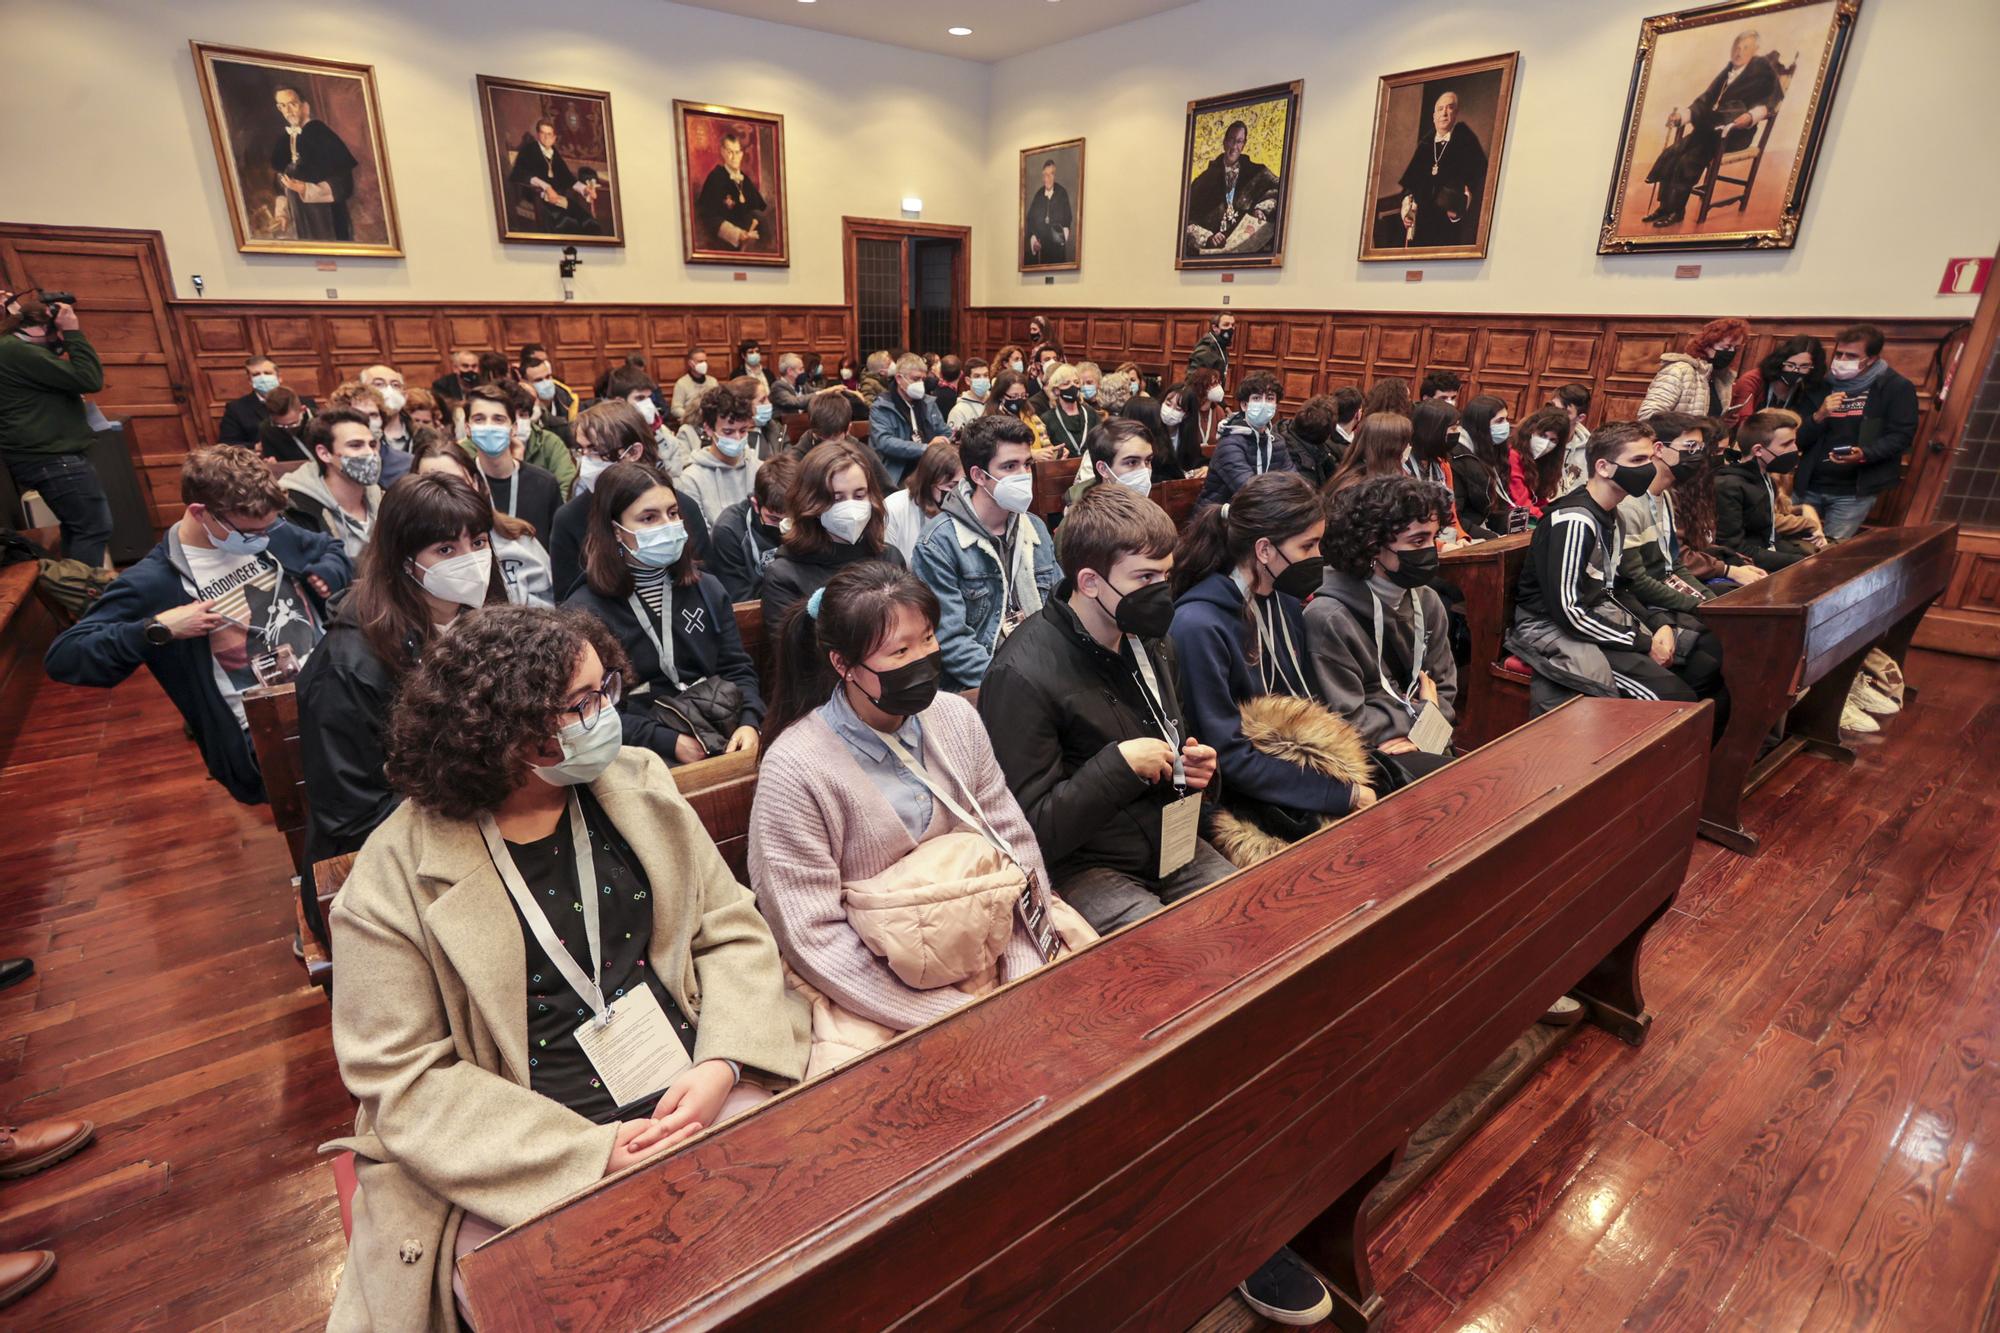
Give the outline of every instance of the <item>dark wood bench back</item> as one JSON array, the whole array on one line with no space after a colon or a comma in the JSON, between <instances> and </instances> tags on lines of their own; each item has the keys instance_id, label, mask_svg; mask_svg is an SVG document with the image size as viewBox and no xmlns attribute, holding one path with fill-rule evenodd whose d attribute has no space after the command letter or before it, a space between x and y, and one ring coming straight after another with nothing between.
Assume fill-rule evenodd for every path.
<instances>
[{"instance_id":1,"label":"dark wood bench back","mask_svg":"<svg viewBox=\"0 0 2000 1333\"><path fill-rule=\"evenodd\" d=\"M1149 497L1166 512L1177 530L1186 528L1204 483L1202 478L1182 478L1154 482Z\"/></svg>"},{"instance_id":2,"label":"dark wood bench back","mask_svg":"<svg viewBox=\"0 0 2000 1333\"><path fill-rule=\"evenodd\" d=\"M299 716L295 685L287 684L273 687L256 686L244 691L242 697L253 749L263 776L268 800L276 827L287 841L296 874L306 870L305 836L308 817L302 762Z\"/></svg>"},{"instance_id":3,"label":"dark wood bench back","mask_svg":"<svg viewBox=\"0 0 2000 1333\"><path fill-rule=\"evenodd\" d=\"M1461 748L1482 745L1527 721L1529 705L1525 678L1502 667L1506 654L1502 644L1513 617L1516 592L1530 541L1529 533L1519 533L1459 547L1441 555L1439 580L1457 586L1464 595L1472 657L1461 672L1459 718L1454 740Z\"/></svg>"},{"instance_id":4,"label":"dark wood bench back","mask_svg":"<svg viewBox=\"0 0 2000 1333\"><path fill-rule=\"evenodd\" d=\"M1415 1128L1569 990L1632 1041L1646 1028L1633 967L1645 929L1674 898L1688 862L1710 731L1708 706L1579 699L1345 822L710 1134L520 1225L464 1259L474 1322L487 1333L569 1326L762 1329L845 1328L1184 1328L1288 1240L1371 1305L1362 1201Z\"/></svg>"},{"instance_id":5,"label":"dark wood bench back","mask_svg":"<svg viewBox=\"0 0 2000 1333\"><path fill-rule=\"evenodd\" d=\"M1064 507L1065 496L1071 485L1075 482L1080 462L1076 457L1050 460L1040 459L1033 461L1034 495L1031 505L1031 512L1046 519L1060 515Z\"/></svg>"},{"instance_id":6,"label":"dark wood bench back","mask_svg":"<svg viewBox=\"0 0 2000 1333\"><path fill-rule=\"evenodd\" d=\"M31 714L34 694L45 677L40 663L58 631L55 617L37 593L41 565L32 559L0 568L0 767L4 767L16 737L23 731Z\"/></svg>"},{"instance_id":7,"label":"dark wood bench back","mask_svg":"<svg viewBox=\"0 0 2000 1333\"><path fill-rule=\"evenodd\" d=\"M772 661L772 643L767 641L763 620L761 600L733 604L733 609L738 631L744 647L756 667L761 689L768 703L773 682Z\"/></svg>"}]
</instances>

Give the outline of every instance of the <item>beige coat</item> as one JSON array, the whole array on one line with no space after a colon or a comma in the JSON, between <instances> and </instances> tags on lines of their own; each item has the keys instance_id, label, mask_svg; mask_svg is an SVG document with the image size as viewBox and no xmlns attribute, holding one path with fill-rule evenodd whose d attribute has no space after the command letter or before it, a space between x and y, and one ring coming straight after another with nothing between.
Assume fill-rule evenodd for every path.
<instances>
[{"instance_id":1,"label":"beige coat","mask_svg":"<svg viewBox=\"0 0 2000 1333\"><path fill-rule=\"evenodd\" d=\"M595 1124L529 1088L525 942L514 908L473 822L440 818L405 803L370 838L332 907L331 926L339 972L333 1000L333 1040L343 1079L360 1104L354 1136L321 1149L355 1151L359 1184L347 1261L329 1321L330 1329L456 1329L451 1257L460 1220L467 1211L509 1228L601 1180L613 1145L615 1126ZM734 1059L758 1082L782 1087L803 1075L808 1051L806 1006L787 993L775 944L748 891L738 885L657 755L629 746L590 789L631 848L654 892L653 941L647 959L698 1030L694 1060Z\"/></svg>"},{"instance_id":2,"label":"beige coat","mask_svg":"<svg viewBox=\"0 0 2000 1333\"><path fill-rule=\"evenodd\" d=\"M1660 368L1649 385L1636 415L1638 420L1645 420L1658 413L1675 413L1704 417L1709 415L1709 386L1712 380L1722 405L1729 403L1735 378L1734 369L1716 372L1711 362L1686 353L1670 352L1662 355Z\"/></svg>"}]
</instances>

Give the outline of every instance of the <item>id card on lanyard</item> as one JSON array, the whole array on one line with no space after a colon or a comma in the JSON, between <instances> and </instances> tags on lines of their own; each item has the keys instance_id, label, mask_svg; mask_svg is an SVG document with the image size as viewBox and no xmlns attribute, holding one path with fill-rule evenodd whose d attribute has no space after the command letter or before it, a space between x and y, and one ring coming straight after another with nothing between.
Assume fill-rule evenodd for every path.
<instances>
[{"instance_id":1,"label":"id card on lanyard","mask_svg":"<svg viewBox=\"0 0 2000 1333\"><path fill-rule=\"evenodd\" d=\"M636 590L630 595L628 602L642 630L655 648L662 670L677 691L684 688L677 670L671 628L673 608L673 589L671 585L662 588L662 603L659 628L656 630L649 610Z\"/></svg>"},{"instance_id":2,"label":"id card on lanyard","mask_svg":"<svg viewBox=\"0 0 2000 1333\"><path fill-rule=\"evenodd\" d=\"M1149 656L1140 640L1127 635L1143 695L1173 754L1173 780L1178 796L1163 807L1156 878L1165 879L1191 862L1197 849L1202 798L1200 792L1187 793L1181 733L1165 706L1165 698Z\"/></svg>"},{"instance_id":3,"label":"id card on lanyard","mask_svg":"<svg viewBox=\"0 0 2000 1333\"><path fill-rule=\"evenodd\" d=\"M590 1016L573 1033L613 1102L622 1107L662 1091L693 1062L651 989L643 984L607 1002L602 990L603 959L600 900L589 831L577 796L572 791L568 804L568 823L574 854L578 898L574 908L581 913L592 970L586 973L563 942L524 881L492 816L481 813L477 822L496 870L543 953L590 1010Z\"/></svg>"},{"instance_id":4,"label":"id card on lanyard","mask_svg":"<svg viewBox=\"0 0 2000 1333\"><path fill-rule=\"evenodd\" d=\"M1419 698L1427 635L1422 601L1412 591L1406 594L1411 600L1414 619L1410 684L1401 690L1387 676L1386 665L1383 605L1379 597L1372 594L1374 639L1377 654L1378 676L1383 689L1397 699L1412 718L1412 726L1407 734L1411 742L1427 753L1442 754L1451 744L1452 728L1436 705Z\"/></svg>"}]
</instances>

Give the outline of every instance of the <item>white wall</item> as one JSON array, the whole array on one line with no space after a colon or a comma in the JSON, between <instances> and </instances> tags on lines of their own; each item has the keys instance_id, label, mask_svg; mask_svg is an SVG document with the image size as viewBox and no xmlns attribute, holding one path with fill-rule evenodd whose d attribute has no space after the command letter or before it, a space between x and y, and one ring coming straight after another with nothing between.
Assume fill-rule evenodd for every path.
<instances>
[{"instance_id":1,"label":"white wall","mask_svg":"<svg viewBox=\"0 0 2000 1333\"><path fill-rule=\"evenodd\" d=\"M498 242L475 91L477 72L610 91L628 245L587 248L575 285L579 301L835 303L843 301L840 216L898 217L903 196L921 196L927 221L972 225L980 220L987 66L649 0L368 0L275 4L225 0L0 0L0 32L17 62L43 72L39 88L11 87L0 144L1 218L17 222L157 228L164 233L178 295L193 296L188 274L202 274L209 298L321 299L330 285L345 299L494 300L559 298L556 247ZM339 259L336 273L317 272L312 256L241 255L236 251L188 43L189 39L374 64L404 240L405 259ZM730 268L683 263L671 106L676 96L783 114L793 245L790 269L749 269L746 283L733 283Z\"/></svg>"},{"instance_id":2,"label":"white wall","mask_svg":"<svg viewBox=\"0 0 2000 1333\"><path fill-rule=\"evenodd\" d=\"M1016 224L1018 150L1082 135L1088 141L1083 270L1069 275L1022 275L1007 244L976 245L975 299L1000 306L1144 305L1269 307L1572 313L1972 316L1976 298L1935 296L1946 257L1992 255L2000 238L2000 181L1988 107L2000 18L1995 0L1864 0L1795 249L1775 252L1601 257L1594 252L1642 17L1678 8L1673 0L1508 0L1419 5L1396 0L1206 0L1194 6L997 64L991 89L983 238L1010 238ZM1355 259L1379 75L1520 50L1515 102L1486 261L1362 263ZM1240 272L1229 286L1214 272L1178 273L1172 265L1186 101L1296 78L1305 80L1294 201L1283 270ZM1701 278L1675 280L1678 263L1701 263ZM1423 269L1422 283L1405 282L1409 267Z\"/></svg>"}]
</instances>

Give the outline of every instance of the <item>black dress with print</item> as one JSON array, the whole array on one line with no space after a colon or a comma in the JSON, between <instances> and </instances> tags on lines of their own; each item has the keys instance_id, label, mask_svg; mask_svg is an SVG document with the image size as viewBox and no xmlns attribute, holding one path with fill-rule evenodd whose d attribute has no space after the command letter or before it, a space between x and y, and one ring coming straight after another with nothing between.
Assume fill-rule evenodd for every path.
<instances>
[{"instance_id":1,"label":"black dress with print","mask_svg":"<svg viewBox=\"0 0 2000 1333\"><path fill-rule=\"evenodd\" d=\"M575 1037L575 1031L591 1014L587 1003L566 981L544 952L509 894L525 943L527 982L527 1020L530 1085L535 1090L599 1124L650 1113L663 1088L625 1107L616 1106ZM601 982L606 999L613 1000L639 985L649 987L691 1057L696 1031L647 961L653 919L652 890L635 855L586 788L576 790L591 838L604 954ZM552 835L529 843L506 843L522 880L579 967L590 972L587 940L567 811Z\"/></svg>"}]
</instances>

